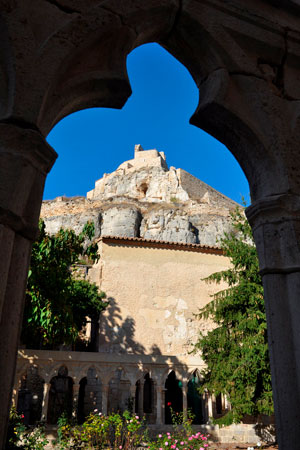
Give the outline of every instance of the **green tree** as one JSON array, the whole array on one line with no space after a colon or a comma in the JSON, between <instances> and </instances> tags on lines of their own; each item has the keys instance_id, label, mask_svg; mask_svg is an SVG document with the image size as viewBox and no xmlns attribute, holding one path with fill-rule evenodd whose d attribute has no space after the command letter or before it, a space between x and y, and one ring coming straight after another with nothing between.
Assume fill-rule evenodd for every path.
<instances>
[{"instance_id":1,"label":"green tree","mask_svg":"<svg viewBox=\"0 0 300 450\"><path fill-rule=\"evenodd\" d=\"M28 347L38 348L45 347L51 348L64 343L74 343L82 327L86 324L87 316L96 320L107 305L104 293L99 291L97 286L73 276L72 269L84 256L95 262L97 258L97 244L85 244L93 239L94 231L94 224L87 223L80 234L76 235L74 231L69 229L60 229L56 235L49 235L45 230L45 223L41 220L39 225L40 231L38 240L33 245L26 294L22 333L22 342L26 343Z\"/></svg>"},{"instance_id":2,"label":"green tree","mask_svg":"<svg viewBox=\"0 0 300 450\"><path fill-rule=\"evenodd\" d=\"M226 394L233 409L216 422L227 424L234 422L240 422L244 415L273 414L273 406L271 380L267 336L267 330L262 281L259 272L259 266L257 254L250 226L241 210L237 209L232 215L233 231L224 235L220 242L225 254L230 260L231 265L229 269L211 275L205 280L210 283L218 283L225 282L227 287L213 295L213 300L200 310L196 316L200 319L210 319L214 322L215 328L206 334L200 332L198 340L193 348L195 352L200 351L206 366L202 373L203 377L202 391L207 390L217 395L221 393Z\"/></svg>"}]
</instances>

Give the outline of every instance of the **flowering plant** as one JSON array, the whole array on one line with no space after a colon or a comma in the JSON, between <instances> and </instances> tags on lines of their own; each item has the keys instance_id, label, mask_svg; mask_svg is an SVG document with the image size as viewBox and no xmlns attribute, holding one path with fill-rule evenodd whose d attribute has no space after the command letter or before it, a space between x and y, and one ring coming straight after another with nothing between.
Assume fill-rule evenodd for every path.
<instances>
[{"instance_id":1,"label":"flowering plant","mask_svg":"<svg viewBox=\"0 0 300 450\"><path fill-rule=\"evenodd\" d=\"M167 433L162 435L160 434L154 442L150 442L148 449L151 450L185 450L208 450L209 445L208 442L208 437L199 432L194 434L186 435L185 437L179 436L175 433Z\"/></svg>"},{"instance_id":2,"label":"flowering plant","mask_svg":"<svg viewBox=\"0 0 300 450\"><path fill-rule=\"evenodd\" d=\"M89 414L82 426L71 426L62 420L58 432L59 439L57 442L60 450L67 449L77 449L81 448L102 450L105 446L115 450L131 450L139 445L142 439L143 433L143 422L139 420L139 417L126 411L122 415L115 413L106 416L96 410L93 412Z\"/></svg>"},{"instance_id":3,"label":"flowering plant","mask_svg":"<svg viewBox=\"0 0 300 450\"><path fill-rule=\"evenodd\" d=\"M32 430L26 428L23 420L25 415L21 414L18 414L15 407L13 407L10 412L6 448L8 450L12 449L33 450L43 450L48 443L48 441L45 437L42 427L38 426Z\"/></svg>"},{"instance_id":4,"label":"flowering plant","mask_svg":"<svg viewBox=\"0 0 300 450\"><path fill-rule=\"evenodd\" d=\"M175 412L171 406L171 401L167 404L170 408L173 427L173 433L168 432L165 434L158 434L157 439L149 443L148 449L151 450L208 450L209 445L208 442L208 435L205 435L199 432L193 434L193 429L192 425L194 416L189 409L186 413L180 412Z\"/></svg>"}]
</instances>

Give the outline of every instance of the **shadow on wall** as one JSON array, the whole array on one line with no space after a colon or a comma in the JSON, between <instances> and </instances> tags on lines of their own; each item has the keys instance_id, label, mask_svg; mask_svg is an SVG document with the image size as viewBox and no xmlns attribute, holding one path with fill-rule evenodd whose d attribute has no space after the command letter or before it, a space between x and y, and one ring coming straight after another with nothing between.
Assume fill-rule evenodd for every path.
<instances>
[{"instance_id":1,"label":"shadow on wall","mask_svg":"<svg viewBox=\"0 0 300 450\"><path fill-rule=\"evenodd\" d=\"M161 351L157 345L153 342L150 352L140 343L135 340L135 320L131 317L127 316L124 320L121 314L121 310L116 301L115 298L109 297L109 305L106 310L105 314L101 315L100 321L99 352L103 352L121 354L150 355L153 356L162 355ZM154 335L149 338L155 339Z\"/></svg>"}]
</instances>

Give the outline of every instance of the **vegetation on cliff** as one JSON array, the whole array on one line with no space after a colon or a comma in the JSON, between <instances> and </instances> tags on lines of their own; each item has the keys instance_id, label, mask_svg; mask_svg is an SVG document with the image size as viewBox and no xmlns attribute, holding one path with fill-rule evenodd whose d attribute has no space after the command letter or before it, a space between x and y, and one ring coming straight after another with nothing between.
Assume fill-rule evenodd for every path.
<instances>
[{"instance_id":1,"label":"vegetation on cliff","mask_svg":"<svg viewBox=\"0 0 300 450\"><path fill-rule=\"evenodd\" d=\"M241 210L236 210L232 215L233 232L224 235L221 240L221 244L226 256L230 258L231 266L228 270L215 273L208 277L207 281L211 283L218 283L225 281L228 287L215 294L212 301L202 308L196 316L200 319L212 319L216 327L205 335L200 332L199 338L194 348L195 352L200 351L207 368L203 371L203 379L202 390L207 390L216 394L225 394L231 404L232 410L218 421L225 424L240 422L244 415L273 414L273 406L271 380L267 336L267 329L262 281L259 272L259 264L250 226Z\"/></svg>"},{"instance_id":2,"label":"vegetation on cliff","mask_svg":"<svg viewBox=\"0 0 300 450\"><path fill-rule=\"evenodd\" d=\"M99 291L97 286L86 281L75 277L72 272L72 267L77 264L83 256L87 256L91 261L97 260L97 244L86 245L87 240L92 240L94 233L94 224L87 223L80 234L76 235L74 231L69 229L60 229L56 235L51 235L46 232L44 222L40 221L39 227L40 231L38 240L33 245L30 266L28 277L22 334L22 341L30 348L42 348L46 346L52 348L58 345L71 343L75 342L81 329L86 323L88 318L97 320L101 311L106 307L105 294Z\"/></svg>"}]
</instances>

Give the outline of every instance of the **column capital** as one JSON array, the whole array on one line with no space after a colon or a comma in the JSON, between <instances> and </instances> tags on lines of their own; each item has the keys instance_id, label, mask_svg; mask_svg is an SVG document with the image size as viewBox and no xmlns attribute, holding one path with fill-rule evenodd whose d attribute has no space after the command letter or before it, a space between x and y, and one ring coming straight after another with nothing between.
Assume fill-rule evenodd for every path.
<instances>
[{"instance_id":1,"label":"column capital","mask_svg":"<svg viewBox=\"0 0 300 450\"><path fill-rule=\"evenodd\" d=\"M52 166L57 156L56 152L52 149L43 136L36 130L5 123L0 123L0 177L1 181L0 198L0 223L17 233L30 240L35 240L37 232L37 226L42 198L45 178Z\"/></svg>"},{"instance_id":2,"label":"column capital","mask_svg":"<svg viewBox=\"0 0 300 450\"><path fill-rule=\"evenodd\" d=\"M300 271L300 249L298 243L300 239L300 196L294 194L286 193L262 198L246 209L246 214L250 224L251 224L260 262L260 271L261 275L272 273L291 273Z\"/></svg>"}]
</instances>

